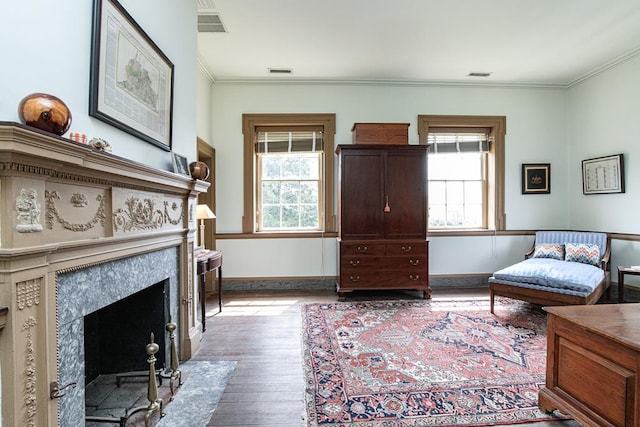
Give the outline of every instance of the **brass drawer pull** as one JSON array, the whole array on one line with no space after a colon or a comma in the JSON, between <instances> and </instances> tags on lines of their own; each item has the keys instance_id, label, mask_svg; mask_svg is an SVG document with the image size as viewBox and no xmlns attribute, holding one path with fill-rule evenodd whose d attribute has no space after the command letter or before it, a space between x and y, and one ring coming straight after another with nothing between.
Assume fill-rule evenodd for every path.
<instances>
[{"instance_id":1,"label":"brass drawer pull","mask_svg":"<svg viewBox=\"0 0 640 427\"><path fill-rule=\"evenodd\" d=\"M410 259L409 261L411 265L415 266L419 265L420 261L421 260L415 259Z\"/></svg>"},{"instance_id":2,"label":"brass drawer pull","mask_svg":"<svg viewBox=\"0 0 640 427\"><path fill-rule=\"evenodd\" d=\"M359 281L360 277L359 275L350 275L349 277L351 281L355 282Z\"/></svg>"},{"instance_id":3,"label":"brass drawer pull","mask_svg":"<svg viewBox=\"0 0 640 427\"><path fill-rule=\"evenodd\" d=\"M360 261L358 260L350 260L350 265L352 266L356 266L360 264Z\"/></svg>"},{"instance_id":4,"label":"brass drawer pull","mask_svg":"<svg viewBox=\"0 0 640 427\"><path fill-rule=\"evenodd\" d=\"M401 248L404 252L408 252L412 250L412 248L409 244L409 246L404 246L404 244Z\"/></svg>"},{"instance_id":5,"label":"brass drawer pull","mask_svg":"<svg viewBox=\"0 0 640 427\"><path fill-rule=\"evenodd\" d=\"M409 275L409 278L414 281L417 281L420 277L420 276L416 274L417 275Z\"/></svg>"},{"instance_id":6,"label":"brass drawer pull","mask_svg":"<svg viewBox=\"0 0 640 427\"><path fill-rule=\"evenodd\" d=\"M365 252L368 251L368 247L366 246L358 246L357 249L357 251L361 252Z\"/></svg>"}]
</instances>

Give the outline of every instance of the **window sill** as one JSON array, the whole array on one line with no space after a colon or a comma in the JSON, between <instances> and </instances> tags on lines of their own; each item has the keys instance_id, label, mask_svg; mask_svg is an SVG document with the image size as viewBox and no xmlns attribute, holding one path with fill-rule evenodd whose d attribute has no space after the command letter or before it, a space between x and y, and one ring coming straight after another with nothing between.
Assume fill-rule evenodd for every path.
<instances>
[{"instance_id":1,"label":"window sill","mask_svg":"<svg viewBox=\"0 0 640 427\"><path fill-rule=\"evenodd\" d=\"M316 231L310 232L307 231L303 232L292 232L267 232L245 233L218 233L214 236L217 240L234 239L284 239L307 238L333 238L337 237L337 232L333 231L329 232Z\"/></svg>"},{"instance_id":2,"label":"window sill","mask_svg":"<svg viewBox=\"0 0 640 427\"><path fill-rule=\"evenodd\" d=\"M483 236L506 235L520 235L524 232L515 230L473 229L444 229L442 230L428 230L427 237L443 237L470 236ZM526 232L526 234L534 234L530 232Z\"/></svg>"}]
</instances>

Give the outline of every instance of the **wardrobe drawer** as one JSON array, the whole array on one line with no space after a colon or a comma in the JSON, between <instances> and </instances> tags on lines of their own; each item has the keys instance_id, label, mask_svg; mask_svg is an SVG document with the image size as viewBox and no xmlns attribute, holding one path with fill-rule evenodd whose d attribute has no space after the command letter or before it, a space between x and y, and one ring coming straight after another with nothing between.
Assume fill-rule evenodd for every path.
<instances>
[{"instance_id":1,"label":"wardrobe drawer","mask_svg":"<svg viewBox=\"0 0 640 427\"><path fill-rule=\"evenodd\" d=\"M389 269L400 270L412 269L411 270L423 271L427 269L427 256L413 255L415 256L391 257L369 256L343 256L340 261L340 271L355 271L364 269L375 270Z\"/></svg>"},{"instance_id":2,"label":"wardrobe drawer","mask_svg":"<svg viewBox=\"0 0 640 427\"><path fill-rule=\"evenodd\" d=\"M413 255L415 256L393 257L386 257L384 264L387 268L392 269L400 269L404 270L408 269L420 271L427 271L427 261L428 259L426 255Z\"/></svg>"},{"instance_id":3,"label":"wardrobe drawer","mask_svg":"<svg viewBox=\"0 0 640 427\"><path fill-rule=\"evenodd\" d=\"M370 270L366 271L341 272L340 276L340 287L350 289L405 289L417 286L423 287L427 285L428 281L428 274L425 272L401 271L391 271L387 270L381 271Z\"/></svg>"},{"instance_id":4,"label":"wardrobe drawer","mask_svg":"<svg viewBox=\"0 0 640 427\"><path fill-rule=\"evenodd\" d=\"M356 271L365 269L368 270L377 269L381 269L388 265L388 261L386 257L376 256L342 256L340 262L340 271Z\"/></svg>"},{"instance_id":5,"label":"wardrobe drawer","mask_svg":"<svg viewBox=\"0 0 640 427\"><path fill-rule=\"evenodd\" d=\"M346 243L342 242L340 245L340 251L341 257L348 256L362 255L371 256L381 256L385 255L385 243L366 243L368 242Z\"/></svg>"},{"instance_id":6,"label":"wardrobe drawer","mask_svg":"<svg viewBox=\"0 0 640 427\"><path fill-rule=\"evenodd\" d=\"M390 256L396 256L413 254L420 255L427 255L427 245L426 241L413 241L411 242L389 243L386 244L386 254Z\"/></svg>"}]
</instances>

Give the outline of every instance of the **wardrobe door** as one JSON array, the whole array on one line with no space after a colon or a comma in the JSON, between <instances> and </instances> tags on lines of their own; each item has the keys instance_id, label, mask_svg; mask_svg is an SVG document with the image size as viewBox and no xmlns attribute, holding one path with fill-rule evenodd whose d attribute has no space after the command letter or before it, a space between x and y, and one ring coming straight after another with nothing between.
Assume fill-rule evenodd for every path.
<instances>
[{"instance_id":1,"label":"wardrobe door","mask_svg":"<svg viewBox=\"0 0 640 427\"><path fill-rule=\"evenodd\" d=\"M383 171L383 153L379 150L358 150L342 149L340 156L340 235L343 240L352 239L370 239L383 237L384 230Z\"/></svg>"},{"instance_id":2,"label":"wardrobe door","mask_svg":"<svg viewBox=\"0 0 640 427\"><path fill-rule=\"evenodd\" d=\"M386 161L385 168L386 172L385 199L388 203L388 210L385 214L385 237L393 239L406 239L410 238L425 239L427 230L426 186L427 178L426 149L422 146L416 146L404 149L389 150L386 155Z\"/></svg>"}]
</instances>

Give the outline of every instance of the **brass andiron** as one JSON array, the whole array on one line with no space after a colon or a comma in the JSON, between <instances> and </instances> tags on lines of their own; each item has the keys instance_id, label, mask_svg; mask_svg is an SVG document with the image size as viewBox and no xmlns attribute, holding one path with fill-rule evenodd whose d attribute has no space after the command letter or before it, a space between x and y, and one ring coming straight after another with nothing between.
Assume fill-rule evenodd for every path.
<instances>
[{"instance_id":1,"label":"brass andiron","mask_svg":"<svg viewBox=\"0 0 640 427\"><path fill-rule=\"evenodd\" d=\"M178 382L178 387L182 385L181 372L179 369L179 365L177 351L175 341L175 331L177 327L176 323L171 322L171 316L169 316L169 323L166 324L165 329L169 332L171 353L171 367L170 386L171 394L170 401L174 401L173 400L175 396L174 389L174 382L177 378Z\"/></svg>"},{"instance_id":2,"label":"brass andiron","mask_svg":"<svg viewBox=\"0 0 640 427\"><path fill-rule=\"evenodd\" d=\"M147 396L149 403L149 405L145 407L139 407L132 410L128 416L128 418L135 413L143 410L147 411L145 418L145 427L150 427L150 417L154 412L159 410L161 418L165 416L163 409L163 403L162 399L158 399L158 389L156 379L155 364L156 360L155 355L159 350L159 346L154 341L154 334L150 333L150 343L145 346L145 350L149 357L148 357L147 361L149 365L149 375Z\"/></svg>"}]
</instances>

